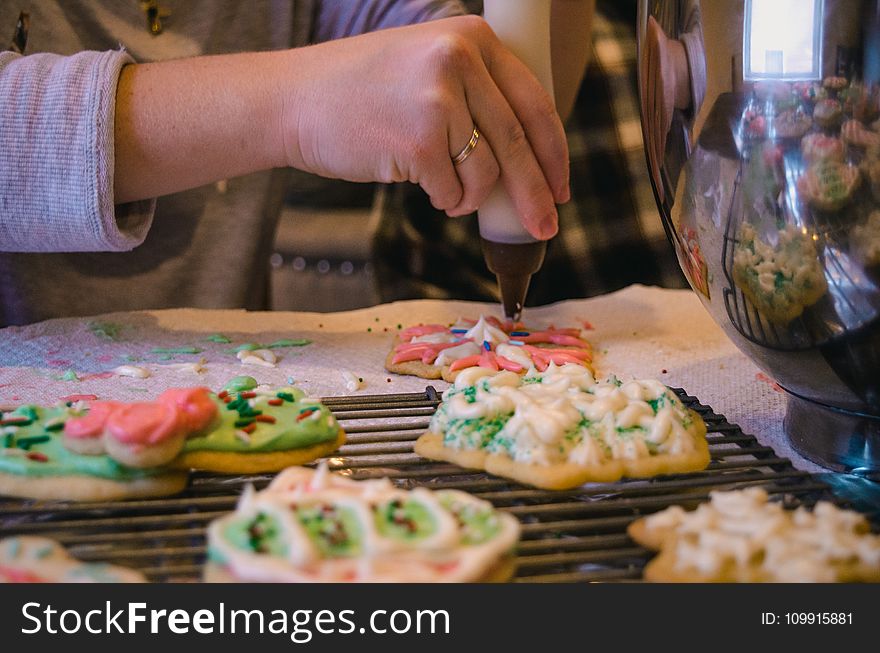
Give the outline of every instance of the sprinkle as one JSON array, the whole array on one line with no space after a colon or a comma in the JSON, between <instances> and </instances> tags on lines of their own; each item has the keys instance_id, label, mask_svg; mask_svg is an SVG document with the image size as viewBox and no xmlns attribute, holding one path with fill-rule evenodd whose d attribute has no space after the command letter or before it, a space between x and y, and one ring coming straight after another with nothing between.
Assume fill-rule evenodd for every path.
<instances>
[{"instance_id":1,"label":"sprinkle","mask_svg":"<svg viewBox=\"0 0 880 653\"><path fill-rule=\"evenodd\" d=\"M192 346L182 346L184 347L168 348L154 348L150 351L155 354L197 354L202 352L202 349Z\"/></svg>"},{"instance_id":2,"label":"sprinkle","mask_svg":"<svg viewBox=\"0 0 880 653\"><path fill-rule=\"evenodd\" d=\"M297 416L296 421L299 422L309 417L316 412L316 408L307 408L302 410L301 410L299 415Z\"/></svg>"},{"instance_id":3,"label":"sprinkle","mask_svg":"<svg viewBox=\"0 0 880 653\"><path fill-rule=\"evenodd\" d=\"M239 419L234 422L234 426L238 428L247 426L251 424L255 421L254 418L242 418L244 419Z\"/></svg>"},{"instance_id":4,"label":"sprinkle","mask_svg":"<svg viewBox=\"0 0 880 653\"><path fill-rule=\"evenodd\" d=\"M281 391L283 392L276 392L276 396L281 399L288 402L294 402L294 398L292 393Z\"/></svg>"},{"instance_id":5,"label":"sprinkle","mask_svg":"<svg viewBox=\"0 0 880 653\"><path fill-rule=\"evenodd\" d=\"M241 428L242 431L248 434L251 434L256 429L257 425L256 423L251 423Z\"/></svg>"},{"instance_id":6,"label":"sprinkle","mask_svg":"<svg viewBox=\"0 0 880 653\"><path fill-rule=\"evenodd\" d=\"M240 429L236 429L234 432L236 438L240 440L245 443L250 443L251 441L250 435L246 432Z\"/></svg>"},{"instance_id":7,"label":"sprinkle","mask_svg":"<svg viewBox=\"0 0 880 653\"><path fill-rule=\"evenodd\" d=\"M461 328L452 328L450 331L455 334L462 334L467 333L467 329Z\"/></svg>"},{"instance_id":8,"label":"sprinkle","mask_svg":"<svg viewBox=\"0 0 880 653\"><path fill-rule=\"evenodd\" d=\"M221 390L218 394L219 399L223 399L227 398L229 394L227 390L223 389L225 390Z\"/></svg>"},{"instance_id":9,"label":"sprinkle","mask_svg":"<svg viewBox=\"0 0 880 653\"><path fill-rule=\"evenodd\" d=\"M227 404L231 403L232 399L228 396L227 396L223 398L224 403Z\"/></svg>"},{"instance_id":10,"label":"sprinkle","mask_svg":"<svg viewBox=\"0 0 880 653\"><path fill-rule=\"evenodd\" d=\"M271 423L273 424L277 422L275 416L259 414L254 419L256 422Z\"/></svg>"},{"instance_id":11,"label":"sprinkle","mask_svg":"<svg viewBox=\"0 0 880 653\"><path fill-rule=\"evenodd\" d=\"M510 345L520 346L524 346L526 344L522 341L516 340L510 340L506 343Z\"/></svg>"},{"instance_id":12,"label":"sprinkle","mask_svg":"<svg viewBox=\"0 0 880 653\"><path fill-rule=\"evenodd\" d=\"M254 392L250 391L243 391L238 394L239 398L244 399L251 399L256 397L258 395Z\"/></svg>"},{"instance_id":13,"label":"sprinkle","mask_svg":"<svg viewBox=\"0 0 880 653\"><path fill-rule=\"evenodd\" d=\"M60 378L59 380L68 381L79 381L79 378L74 370L68 369Z\"/></svg>"},{"instance_id":14,"label":"sprinkle","mask_svg":"<svg viewBox=\"0 0 880 653\"><path fill-rule=\"evenodd\" d=\"M299 338L297 339L281 339L269 344L264 347L270 349L288 347L297 347L307 345L311 343L311 340L303 338Z\"/></svg>"},{"instance_id":15,"label":"sprinkle","mask_svg":"<svg viewBox=\"0 0 880 653\"><path fill-rule=\"evenodd\" d=\"M393 382L392 381L392 379L390 378L386 378L386 382L389 383Z\"/></svg>"},{"instance_id":16,"label":"sprinkle","mask_svg":"<svg viewBox=\"0 0 880 653\"><path fill-rule=\"evenodd\" d=\"M512 331L508 334L513 337L522 337L529 336L531 332L525 331Z\"/></svg>"},{"instance_id":17,"label":"sprinkle","mask_svg":"<svg viewBox=\"0 0 880 653\"><path fill-rule=\"evenodd\" d=\"M267 403L272 406L278 406L283 405L284 401L282 399L276 398L272 398L274 399L269 399Z\"/></svg>"},{"instance_id":18,"label":"sprinkle","mask_svg":"<svg viewBox=\"0 0 880 653\"><path fill-rule=\"evenodd\" d=\"M32 446L36 444L41 444L47 442L52 438L48 435L39 435L23 438L19 438L16 444L17 447L22 449L27 450Z\"/></svg>"},{"instance_id":19,"label":"sprinkle","mask_svg":"<svg viewBox=\"0 0 880 653\"><path fill-rule=\"evenodd\" d=\"M72 394L60 398L60 401L66 402L93 401L98 399L97 395L91 394Z\"/></svg>"},{"instance_id":20,"label":"sprinkle","mask_svg":"<svg viewBox=\"0 0 880 653\"><path fill-rule=\"evenodd\" d=\"M380 320L377 316L375 319L375 323L376 322L378 323Z\"/></svg>"},{"instance_id":21,"label":"sprinkle","mask_svg":"<svg viewBox=\"0 0 880 653\"><path fill-rule=\"evenodd\" d=\"M150 377L152 373L147 369L142 367L127 365L117 366L112 372L118 376L144 379Z\"/></svg>"},{"instance_id":22,"label":"sprinkle","mask_svg":"<svg viewBox=\"0 0 880 653\"><path fill-rule=\"evenodd\" d=\"M17 425L26 426L31 424L33 420L32 420L25 416L21 415L14 415L0 420L0 426Z\"/></svg>"},{"instance_id":23,"label":"sprinkle","mask_svg":"<svg viewBox=\"0 0 880 653\"><path fill-rule=\"evenodd\" d=\"M398 323L396 326L396 327L398 330L402 329L402 324Z\"/></svg>"},{"instance_id":24,"label":"sprinkle","mask_svg":"<svg viewBox=\"0 0 880 653\"><path fill-rule=\"evenodd\" d=\"M295 381L294 377L290 376L288 376L286 380L286 381L289 385L293 385L295 382Z\"/></svg>"},{"instance_id":25,"label":"sprinkle","mask_svg":"<svg viewBox=\"0 0 880 653\"><path fill-rule=\"evenodd\" d=\"M232 343L230 339L224 335L219 333L216 333L209 336L205 339L206 341L224 344Z\"/></svg>"},{"instance_id":26,"label":"sprinkle","mask_svg":"<svg viewBox=\"0 0 880 653\"><path fill-rule=\"evenodd\" d=\"M483 343L483 348L487 351L491 351L491 346L489 342L489 341L484 340Z\"/></svg>"},{"instance_id":27,"label":"sprinkle","mask_svg":"<svg viewBox=\"0 0 880 653\"><path fill-rule=\"evenodd\" d=\"M65 421L66 421L64 417L59 416L46 421L42 427L49 431L54 431L61 430L64 426Z\"/></svg>"},{"instance_id":28,"label":"sprinkle","mask_svg":"<svg viewBox=\"0 0 880 653\"><path fill-rule=\"evenodd\" d=\"M372 328L371 327L367 327L367 332L372 332Z\"/></svg>"},{"instance_id":29,"label":"sprinkle","mask_svg":"<svg viewBox=\"0 0 880 653\"><path fill-rule=\"evenodd\" d=\"M29 459L38 462L48 462L49 458L45 454L38 452L30 452L25 456Z\"/></svg>"},{"instance_id":30,"label":"sprinkle","mask_svg":"<svg viewBox=\"0 0 880 653\"><path fill-rule=\"evenodd\" d=\"M9 449L13 447L15 438L12 433L7 433L4 438L4 442L3 444L4 448Z\"/></svg>"}]
</instances>

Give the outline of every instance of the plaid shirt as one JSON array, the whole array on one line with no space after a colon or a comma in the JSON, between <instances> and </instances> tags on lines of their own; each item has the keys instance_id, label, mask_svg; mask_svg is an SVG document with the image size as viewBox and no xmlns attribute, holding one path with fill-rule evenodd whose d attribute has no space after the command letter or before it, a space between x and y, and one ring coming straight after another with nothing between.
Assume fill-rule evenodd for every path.
<instances>
[{"instance_id":1,"label":"plaid shirt","mask_svg":"<svg viewBox=\"0 0 880 653\"><path fill-rule=\"evenodd\" d=\"M559 207L560 231L550 242L543 267L532 279L526 305L541 305L565 299L592 296L609 292L636 282L669 287L687 287L662 226L649 181L643 148L638 108L635 27L635 2L599 0L594 21L592 56L573 111L566 128L571 159L571 201ZM481 253L476 216L451 219L431 207L428 197L416 186L404 184L389 187L374 246L376 274L382 301L416 298L450 298L497 301L499 297L495 278L487 269Z\"/></svg>"}]
</instances>

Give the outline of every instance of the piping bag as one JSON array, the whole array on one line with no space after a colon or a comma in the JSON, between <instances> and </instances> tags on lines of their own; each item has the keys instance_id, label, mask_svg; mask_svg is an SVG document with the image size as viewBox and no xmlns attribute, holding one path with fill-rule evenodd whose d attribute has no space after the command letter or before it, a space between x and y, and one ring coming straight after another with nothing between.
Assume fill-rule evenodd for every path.
<instances>
[{"instance_id":1,"label":"piping bag","mask_svg":"<svg viewBox=\"0 0 880 653\"><path fill-rule=\"evenodd\" d=\"M477 211L483 253L488 269L496 275L505 315L509 319L519 321L532 275L540 269L545 256L547 243L536 239L522 226L512 200L500 181ZM505 46L513 52L532 72L552 98L553 90L550 50L550 0L484 0L484 18Z\"/></svg>"}]
</instances>

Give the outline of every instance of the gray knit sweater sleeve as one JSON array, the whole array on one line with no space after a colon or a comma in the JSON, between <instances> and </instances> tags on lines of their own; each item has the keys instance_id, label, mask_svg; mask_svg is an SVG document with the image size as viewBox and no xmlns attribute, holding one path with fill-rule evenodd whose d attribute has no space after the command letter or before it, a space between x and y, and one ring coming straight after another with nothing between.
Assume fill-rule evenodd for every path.
<instances>
[{"instance_id":1,"label":"gray knit sweater sleeve","mask_svg":"<svg viewBox=\"0 0 880 653\"><path fill-rule=\"evenodd\" d=\"M0 251L128 251L143 242L150 225L155 207L155 200L114 206L113 186L114 162L113 136L116 88L121 68L133 60L121 51L94 52L88 51L69 56L46 54L21 55L0 51Z\"/></svg>"}]
</instances>

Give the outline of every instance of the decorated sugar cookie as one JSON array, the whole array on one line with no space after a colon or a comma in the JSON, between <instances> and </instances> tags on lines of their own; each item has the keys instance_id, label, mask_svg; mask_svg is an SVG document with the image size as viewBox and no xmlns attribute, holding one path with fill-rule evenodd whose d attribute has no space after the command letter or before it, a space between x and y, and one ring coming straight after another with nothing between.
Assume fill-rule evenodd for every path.
<instances>
[{"instance_id":1,"label":"decorated sugar cookie","mask_svg":"<svg viewBox=\"0 0 880 653\"><path fill-rule=\"evenodd\" d=\"M0 583L143 583L147 580L138 572L128 568L100 563L88 563L82 562L73 557L58 543L51 539L33 536L17 536L0 539Z\"/></svg>"},{"instance_id":2,"label":"decorated sugar cookie","mask_svg":"<svg viewBox=\"0 0 880 653\"><path fill-rule=\"evenodd\" d=\"M660 552L645 568L646 580L665 582L880 582L880 536L871 534L866 518L855 512L841 509L828 502L819 502L812 511L802 507L794 511L785 510L782 505L768 501L768 495L761 487L728 492L710 492L711 500L689 513L677 505L631 523L627 532L639 544Z\"/></svg>"},{"instance_id":3,"label":"decorated sugar cookie","mask_svg":"<svg viewBox=\"0 0 880 653\"><path fill-rule=\"evenodd\" d=\"M513 552L519 537L519 524L512 516L496 511L491 504L457 490L397 489L387 479L355 481L328 472L325 465L316 470L294 467L284 471L261 493L248 488L234 512L214 521L208 529L208 560L204 579L216 582L447 582L504 581L513 574Z\"/></svg>"},{"instance_id":4,"label":"decorated sugar cookie","mask_svg":"<svg viewBox=\"0 0 880 653\"><path fill-rule=\"evenodd\" d=\"M430 324L413 326L403 330L396 338L385 364L388 371L431 379L439 377L452 383L460 371L477 367L494 371L504 370L523 375L531 367L544 371L552 362L558 365L568 363L580 365L591 370L592 349L579 328L551 328L540 330L530 329L519 323L502 322L494 317L481 316L478 320L461 319L452 325Z\"/></svg>"},{"instance_id":5,"label":"decorated sugar cookie","mask_svg":"<svg viewBox=\"0 0 880 653\"><path fill-rule=\"evenodd\" d=\"M585 367L569 364L552 365L543 372L532 371L523 377L508 372L486 377L486 371L476 368L463 372L445 395L426 432L416 442L415 451L426 458L447 461L472 469L480 469L545 489L569 489L591 481L611 482L624 477L647 477L659 474L699 470L709 465L709 454L704 421L683 405L673 393L660 382L648 380L622 383L614 379L596 383Z\"/></svg>"},{"instance_id":6,"label":"decorated sugar cookie","mask_svg":"<svg viewBox=\"0 0 880 653\"><path fill-rule=\"evenodd\" d=\"M289 465L307 463L340 447L345 435L330 411L317 400L306 397L302 391L292 387L274 388L259 386L251 377L238 377L217 395L204 387L168 389L154 401L136 402L92 401L69 402L50 407L28 405L0 415L0 494L43 499L80 500L105 500L173 494L185 488L188 469L238 473L277 471Z\"/></svg>"}]
</instances>

